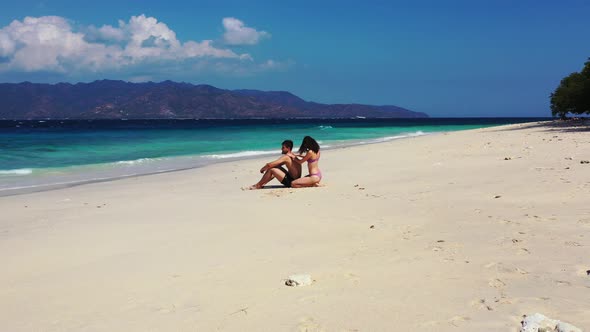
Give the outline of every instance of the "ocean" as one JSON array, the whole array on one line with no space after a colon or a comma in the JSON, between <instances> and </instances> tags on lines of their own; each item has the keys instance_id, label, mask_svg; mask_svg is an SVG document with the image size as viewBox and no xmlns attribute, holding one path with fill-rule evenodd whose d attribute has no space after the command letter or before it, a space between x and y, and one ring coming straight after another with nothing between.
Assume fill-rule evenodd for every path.
<instances>
[{"instance_id":1,"label":"ocean","mask_svg":"<svg viewBox=\"0 0 590 332\"><path fill-rule=\"evenodd\" d=\"M319 143L322 149L332 149L349 146L375 143L437 133L535 121L543 121L549 118L429 118L425 119L303 119L201 120L36 120L18 121L0 120L0 196L50 189L92 182L193 168L219 162L265 156L271 158L280 153L281 142L286 139L294 140L295 150L305 135L313 136Z\"/></svg>"}]
</instances>

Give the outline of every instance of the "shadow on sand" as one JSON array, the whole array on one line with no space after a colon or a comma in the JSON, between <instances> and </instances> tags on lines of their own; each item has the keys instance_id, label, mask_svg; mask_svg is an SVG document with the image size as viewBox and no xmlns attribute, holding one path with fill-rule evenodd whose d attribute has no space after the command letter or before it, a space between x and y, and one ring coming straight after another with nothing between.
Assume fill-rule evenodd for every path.
<instances>
[{"instance_id":1,"label":"shadow on sand","mask_svg":"<svg viewBox=\"0 0 590 332\"><path fill-rule=\"evenodd\" d=\"M557 120L545 121L527 124L523 124L519 126L515 126L511 128L503 128L496 131L514 131L518 130L536 128L543 129L547 132L590 132L590 118L573 118L575 119L561 120Z\"/></svg>"}]
</instances>

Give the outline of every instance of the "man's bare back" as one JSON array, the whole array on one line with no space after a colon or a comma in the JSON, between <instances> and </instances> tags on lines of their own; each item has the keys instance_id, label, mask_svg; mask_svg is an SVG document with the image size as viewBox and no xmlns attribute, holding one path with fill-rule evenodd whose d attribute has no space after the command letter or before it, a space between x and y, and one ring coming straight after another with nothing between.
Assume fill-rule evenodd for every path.
<instances>
[{"instance_id":1,"label":"man's bare back","mask_svg":"<svg viewBox=\"0 0 590 332\"><path fill-rule=\"evenodd\" d=\"M279 159L284 162L284 164L288 171L291 176L295 179L297 179L301 177L302 171L302 165L295 162L288 156L284 155Z\"/></svg>"}]
</instances>

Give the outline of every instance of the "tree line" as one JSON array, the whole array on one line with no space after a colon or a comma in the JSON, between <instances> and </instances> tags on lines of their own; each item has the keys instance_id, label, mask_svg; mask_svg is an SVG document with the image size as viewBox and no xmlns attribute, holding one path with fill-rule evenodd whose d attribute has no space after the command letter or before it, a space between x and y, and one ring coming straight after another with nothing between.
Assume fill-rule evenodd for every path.
<instances>
[{"instance_id":1,"label":"tree line","mask_svg":"<svg viewBox=\"0 0 590 332\"><path fill-rule=\"evenodd\" d=\"M550 97L552 115L560 117L562 119L566 119L568 114L590 114L590 58L585 63L584 67L581 72L575 72L562 79L559 85Z\"/></svg>"}]
</instances>

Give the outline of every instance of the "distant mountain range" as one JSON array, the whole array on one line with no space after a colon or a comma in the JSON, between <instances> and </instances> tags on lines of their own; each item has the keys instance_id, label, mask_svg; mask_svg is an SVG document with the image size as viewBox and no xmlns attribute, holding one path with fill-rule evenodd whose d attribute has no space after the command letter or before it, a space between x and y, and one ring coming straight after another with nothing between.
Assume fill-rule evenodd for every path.
<instances>
[{"instance_id":1,"label":"distant mountain range","mask_svg":"<svg viewBox=\"0 0 590 332\"><path fill-rule=\"evenodd\" d=\"M0 119L166 119L186 118L197 119L292 118L347 118L356 117L379 118L427 118L427 114L408 110L397 106L376 106L356 104L324 104L306 101L288 92L280 91L232 90L219 89L209 85L197 85L167 81L156 83L132 83L121 81L101 80L90 83L78 83L38 84L27 82L15 84L9 83L0 84Z\"/></svg>"}]
</instances>

